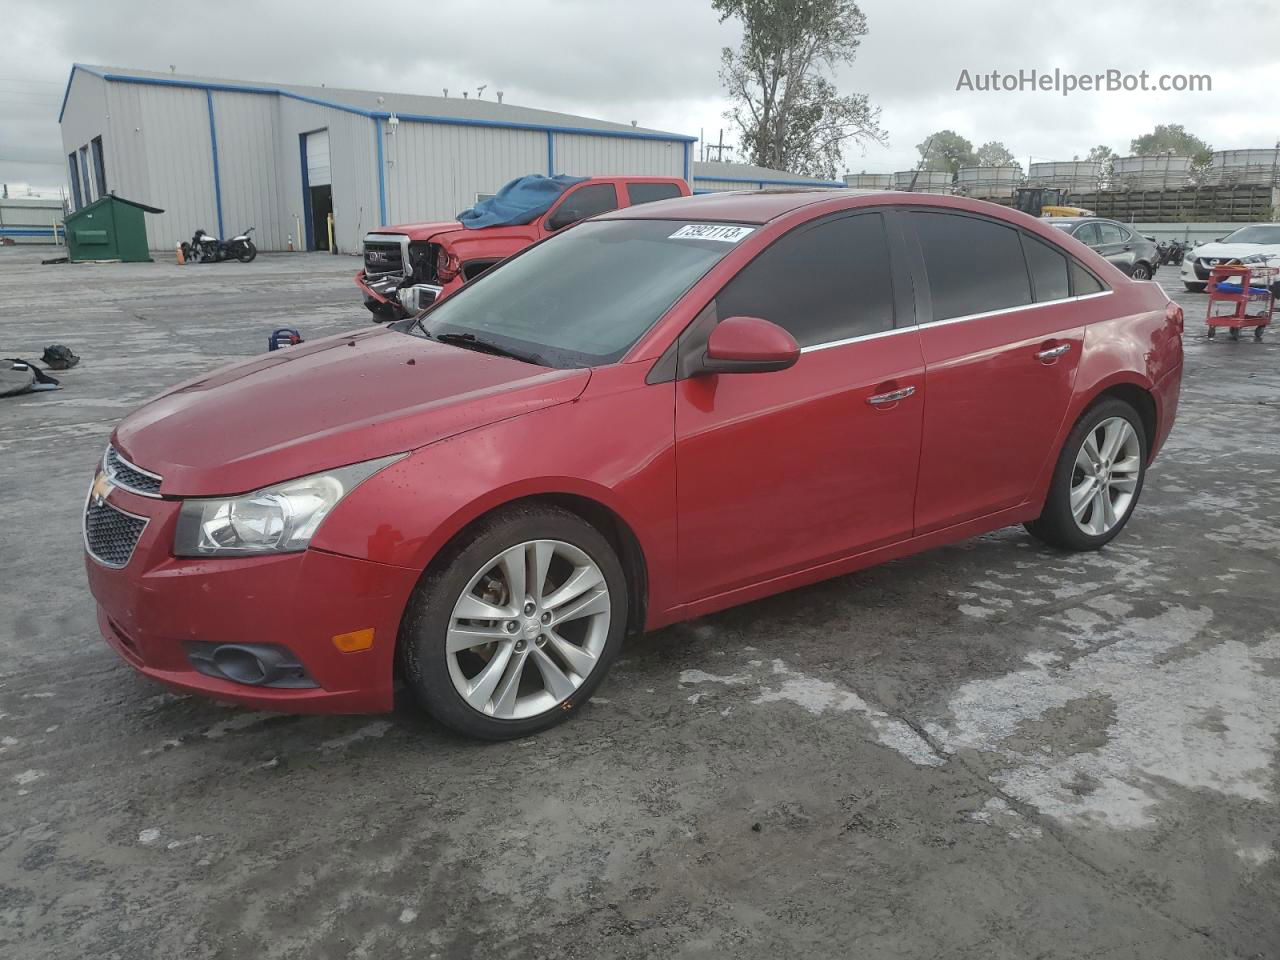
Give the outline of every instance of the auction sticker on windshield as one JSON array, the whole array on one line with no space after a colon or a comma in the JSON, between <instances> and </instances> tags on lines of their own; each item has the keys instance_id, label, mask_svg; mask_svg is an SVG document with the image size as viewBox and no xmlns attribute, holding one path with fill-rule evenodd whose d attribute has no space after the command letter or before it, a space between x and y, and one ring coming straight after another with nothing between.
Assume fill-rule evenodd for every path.
<instances>
[{"instance_id":1,"label":"auction sticker on windshield","mask_svg":"<svg viewBox=\"0 0 1280 960\"><path fill-rule=\"evenodd\" d=\"M737 243L752 232L755 228L734 225L714 224L687 224L670 235L669 239L686 239L713 240L731 243Z\"/></svg>"}]
</instances>

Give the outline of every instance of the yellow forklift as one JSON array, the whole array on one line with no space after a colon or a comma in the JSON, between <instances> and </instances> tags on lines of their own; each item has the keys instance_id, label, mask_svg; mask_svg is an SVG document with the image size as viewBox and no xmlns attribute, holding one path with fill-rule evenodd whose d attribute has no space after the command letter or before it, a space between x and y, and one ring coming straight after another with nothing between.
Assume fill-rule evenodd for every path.
<instances>
[{"instance_id":1,"label":"yellow forklift","mask_svg":"<svg viewBox=\"0 0 1280 960\"><path fill-rule=\"evenodd\" d=\"M1015 205L1016 209L1036 217L1057 217L1094 216L1093 211L1066 203L1067 191L1061 188L1041 187L1019 187L1016 192Z\"/></svg>"}]
</instances>

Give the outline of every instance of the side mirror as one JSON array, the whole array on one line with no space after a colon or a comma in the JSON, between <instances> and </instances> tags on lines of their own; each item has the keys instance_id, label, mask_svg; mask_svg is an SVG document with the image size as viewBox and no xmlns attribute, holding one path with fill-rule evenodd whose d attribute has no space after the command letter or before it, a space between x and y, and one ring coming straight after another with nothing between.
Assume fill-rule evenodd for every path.
<instances>
[{"instance_id":1,"label":"side mirror","mask_svg":"<svg viewBox=\"0 0 1280 960\"><path fill-rule=\"evenodd\" d=\"M760 373L787 369L795 364L800 354L800 348L792 335L778 325L758 317L735 316L723 320L710 332L704 357L699 366L700 373Z\"/></svg>"},{"instance_id":2,"label":"side mirror","mask_svg":"<svg viewBox=\"0 0 1280 960\"><path fill-rule=\"evenodd\" d=\"M547 228L551 233L581 221L585 217L575 209L566 205L562 205L552 215L547 222Z\"/></svg>"}]
</instances>

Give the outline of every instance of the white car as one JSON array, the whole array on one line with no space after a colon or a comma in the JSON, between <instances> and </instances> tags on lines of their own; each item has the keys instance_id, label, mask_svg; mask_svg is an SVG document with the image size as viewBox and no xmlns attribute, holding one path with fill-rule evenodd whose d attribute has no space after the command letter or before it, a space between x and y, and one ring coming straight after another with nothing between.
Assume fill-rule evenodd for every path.
<instances>
[{"instance_id":1,"label":"white car","mask_svg":"<svg viewBox=\"0 0 1280 960\"><path fill-rule=\"evenodd\" d=\"M1229 264L1238 261L1247 266L1252 264L1280 266L1280 223L1245 225L1220 240L1199 245L1187 253L1181 267L1181 278L1188 291L1201 292L1205 290L1209 276L1209 268L1221 264Z\"/></svg>"}]
</instances>

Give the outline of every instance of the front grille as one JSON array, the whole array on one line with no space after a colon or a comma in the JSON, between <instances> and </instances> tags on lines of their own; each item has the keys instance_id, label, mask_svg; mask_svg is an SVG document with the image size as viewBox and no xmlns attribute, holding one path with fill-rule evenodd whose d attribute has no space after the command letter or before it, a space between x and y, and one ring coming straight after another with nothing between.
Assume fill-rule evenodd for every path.
<instances>
[{"instance_id":1,"label":"front grille","mask_svg":"<svg viewBox=\"0 0 1280 960\"><path fill-rule=\"evenodd\" d=\"M401 246L398 241L377 242L373 241L366 241L364 245L364 262L365 270L368 275L403 274L403 255Z\"/></svg>"},{"instance_id":2,"label":"front grille","mask_svg":"<svg viewBox=\"0 0 1280 960\"><path fill-rule=\"evenodd\" d=\"M113 446L108 446L103 463L104 471L113 484L131 492L150 497L159 497L162 477L143 470L122 457Z\"/></svg>"},{"instance_id":3,"label":"front grille","mask_svg":"<svg viewBox=\"0 0 1280 960\"><path fill-rule=\"evenodd\" d=\"M147 523L146 519L122 512L109 503L91 498L86 506L84 521L84 537L87 550L94 559L108 567L121 568L127 564Z\"/></svg>"}]
</instances>

